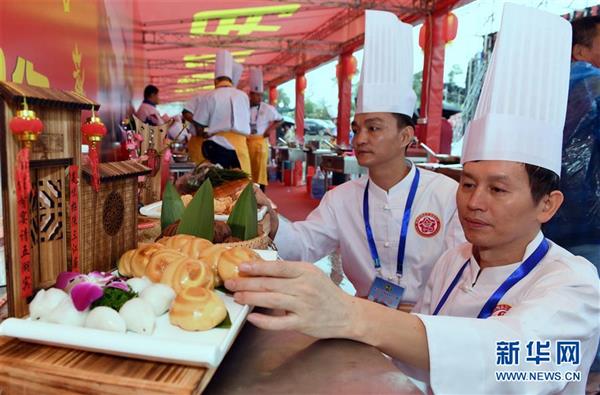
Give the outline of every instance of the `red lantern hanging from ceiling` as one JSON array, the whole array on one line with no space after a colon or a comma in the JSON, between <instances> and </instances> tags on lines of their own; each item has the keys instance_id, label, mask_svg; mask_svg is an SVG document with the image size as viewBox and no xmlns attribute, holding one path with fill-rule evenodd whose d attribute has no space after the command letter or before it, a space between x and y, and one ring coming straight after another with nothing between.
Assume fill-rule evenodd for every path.
<instances>
[{"instance_id":1,"label":"red lantern hanging from ceiling","mask_svg":"<svg viewBox=\"0 0 600 395\"><path fill-rule=\"evenodd\" d=\"M447 13L443 19L442 27L442 38L445 44L455 39L457 34L458 28L458 19L455 14L451 13ZM425 44L427 40L427 29L429 26L428 19L421 27L419 33L419 45L421 49L425 50Z\"/></svg>"},{"instance_id":2,"label":"red lantern hanging from ceiling","mask_svg":"<svg viewBox=\"0 0 600 395\"><path fill-rule=\"evenodd\" d=\"M25 298L32 295L31 244L30 238L29 201L32 188L31 185L29 163L29 152L33 144L41 133L43 129L43 125L40 119L36 115L34 111L28 109L26 99L24 98L22 110L17 111L16 116L12 118L9 124L11 131L19 140L21 147L17 154L15 171L16 175L17 212L17 219L18 227L21 286L21 296Z\"/></svg>"},{"instance_id":3,"label":"red lantern hanging from ceiling","mask_svg":"<svg viewBox=\"0 0 600 395\"><path fill-rule=\"evenodd\" d=\"M307 81L305 75L298 75L296 78L296 91L303 95L307 86Z\"/></svg>"},{"instance_id":4,"label":"red lantern hanging from ceiling","mask_svg":"<svg viewBox=\"0 0 600 395\"><path fill-rule=\"evenodd\" d=\"M99 190L100 179L99 174L99 158L97 145L107 133L107 130L100 118L95 115L94 107L92 107L92 116L88 118L81 128L84 139L89 144L89 157L92 174L92 186L97 193Z\"/></svg>"}]
</instances>

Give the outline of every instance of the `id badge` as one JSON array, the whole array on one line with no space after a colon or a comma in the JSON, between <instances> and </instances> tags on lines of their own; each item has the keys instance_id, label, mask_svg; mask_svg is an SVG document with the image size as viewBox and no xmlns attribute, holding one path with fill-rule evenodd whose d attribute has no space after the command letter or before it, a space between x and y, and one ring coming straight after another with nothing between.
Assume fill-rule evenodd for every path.
<instances>
[{"instance_id":1,"label":"id badge","mask_svg":"<svg viewBox=\"0 0 600 395\"><path fill-rule=\"evenodd\" d=\"M405 288L377 276L374 281L370 289L367 299L394 309L397 309L400 304Z\"/></svg>"}]
</instances>

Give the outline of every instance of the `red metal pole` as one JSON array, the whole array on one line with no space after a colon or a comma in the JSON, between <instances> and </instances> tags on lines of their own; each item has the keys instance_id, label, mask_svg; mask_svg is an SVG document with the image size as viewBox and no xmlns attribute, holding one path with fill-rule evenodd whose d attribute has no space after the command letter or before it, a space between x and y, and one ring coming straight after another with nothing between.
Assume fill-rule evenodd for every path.
<instances>
[{"instance_id":1,"label":"red metal pole","mask_svg":"<svg viewBox=\"0 0 600 395\"><path fill-rule=\"evenodd\" d=\"M271 106L277 107L278 94L277 90L277 86L270 86L269 89L269 104L273 105Z\"/></svg>"},{"instance_id":2,"label":"red metal pole","mask_svg":"<svg viewBox=\"0 0 600 395\"><path fill-rule=\"evenodd\" d=\"M440 153L441 143L441 125L443 94L444 63L445 49L445 42L443 38L443 21L446 16L445 12L440 14L430 15L426 20L426 40L421 97L420 116L419 124L417 128L417 137L435 151Z\"/></svg>"},{"instance_id":3,"label":"red metal pole","mask_svg":"<svg viewBox=\"0 0 600 395\"><path fill-rule=\"evenodd\" d=\"M348 145L349 143L350 120L351 112L351 91L352 87L351 82L353 71L350 67L352 56L352 52L342 53L339 59L338 68L338 106L337 129L337 143L340 145Z\"/></svg>"},{"instance_id":4,"label":"red metal pole","mask_svg":"<svg viewBox=\"0 0 600 395\"><path fill-rule=\"evenodd\" d=\"M302 141L304 136L304 113L305 108L304 103L304 91L306 87L306 80L304 72L299 72L296 76L295 86L296 94L295 120L296 134L298 140Z\"/></svg>"},{"instance_id":5,"label":"red metal pole","mask_svg":"<svg viewBox=\"0 0 600 395\"><path fill-rule=\"evenodd\" d=\"M277 103L278 97L277 86L274 85L269 87L269 104L277 108ZM269 142L271 146L275 146L276 144L276 133L271 133L269 138Z\"/></svg>"}]
</instances>

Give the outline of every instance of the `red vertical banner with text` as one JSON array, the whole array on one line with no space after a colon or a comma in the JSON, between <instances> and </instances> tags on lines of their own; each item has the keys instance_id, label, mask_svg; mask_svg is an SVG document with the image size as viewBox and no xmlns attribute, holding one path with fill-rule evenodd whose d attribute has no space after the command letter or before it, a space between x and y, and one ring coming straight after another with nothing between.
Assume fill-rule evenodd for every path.
<instances>
[{"instance_id":1,"label":"red vertical banner with text","mask_svg":"<svg viewBox=\"0 0 600 395\"><path fill-rule=\"evenodd\" d=\"M78 166L74 165L69 167L69 181L70 199L69 203L70 213L70 227L71 237L70 241L71 245L71 257L72 261L71 266L71 271L78 272L79 270L79 231L78 227L79 223L78 194L78 187L79 181Z\"/></svg>"},{"instance_id":2,"label":"red vertical banner with text","mask_svg":"<svg viewBox=\"0 0 600 395\"><path fill-rule=\"evenodd\" d=\"M33 290L32 279L31 256L31 242L29 202L32 188L29 173L29 149L25 148L20 150L17 156L17 162L15 182L16 182L17 208L18 238L18 243L20 264L21 296L24 298L31 297Z\"/></svg>"}]
</instances>

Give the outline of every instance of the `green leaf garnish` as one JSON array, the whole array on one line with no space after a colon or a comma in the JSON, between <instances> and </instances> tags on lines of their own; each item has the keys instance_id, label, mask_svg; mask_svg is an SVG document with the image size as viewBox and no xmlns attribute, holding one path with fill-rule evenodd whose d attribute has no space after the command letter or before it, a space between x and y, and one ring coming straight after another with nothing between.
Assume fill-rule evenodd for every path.
<instances>
[{"instance_id":1,"label":"green leaf garnish","mask_svg":"<svg viewBox=\"0 0 600 395\"><path fill-rule=\"evenodd\" d=\"M216 326L216 328L227 329L231 328L232 327L232 323L228 311L227 314L225 318L220 324Z\"/></svg>"},{"instance_id":2,"label":"green leaf garnish","mask_svg":"<svg viewBox=\"0 0 600 395\"><path fill-rule=\"evenodd\" d=\"M177 234L186 234L212 241L214 233L214 204L213 189L210 181L205 181L198 190L189 204L184 210L177 230Z\"/></svg>"},{"instance_id":3,"label":"green leaf garnish","mask_svg":"<svg viewBox=\"0 0 600 395\"><path fill-rule=\"evenodd\" d=\"M105 287L103 292L103 296L99 299L92 303L91 307L92 309L99 306L105 306L117 311L118 312L125 303L130 300L138 296L137 292L131 291L125 291L117 288L109 287Z\"/></svg>"},{"instance_id":4,"label":"green leaf garnish","mask_svg":"<svg viewBox=\"0 0 600 395\"><path fill-rule=\"evenodd\" d=\"M245 188L238 199L228 219L227 223L230 227L232 232L232 236L236 237L244 241L252 239L258 236L257 205L256 199L253 188L253 184L249 183Z\"/></svg>"},{"instance_id":5,"label":"green leaf garnish","mask_svg":"<svg viewBox=\"0 0 600 395\"><path fill-rule=\"evenodd\" d=\"M167 182L163 196L161 212L161 230L163 230L170 225L177 221L181 219L183 213L185 208L182 200L180 195L175 188L171 182Z\"/></svg>"}]
</instances>

